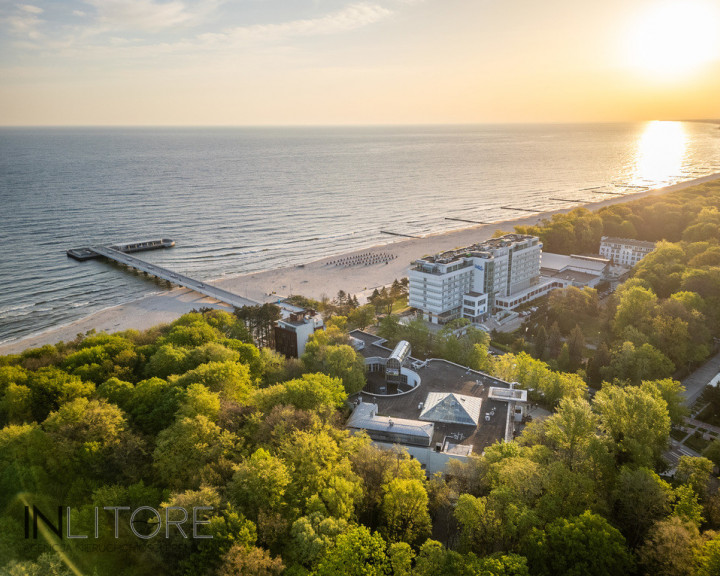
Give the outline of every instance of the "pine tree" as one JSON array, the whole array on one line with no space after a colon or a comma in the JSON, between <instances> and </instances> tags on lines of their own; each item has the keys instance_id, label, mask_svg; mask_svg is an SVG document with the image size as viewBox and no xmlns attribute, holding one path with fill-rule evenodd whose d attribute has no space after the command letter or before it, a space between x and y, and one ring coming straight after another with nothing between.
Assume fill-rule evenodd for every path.
<instances>
[{"instance_id":1,"label":"pine tree","mask_svg":"<svg viewBox=\"0 0 720 576\"><path fill-rule=\"evenodd\" d=\"M551 357L553 358L557 358L560 352L561 347L562 343L559 327L557 322L554 322L552 325L548 334L548 341L547 343Z\"/></svg>"},{"instance_id":2,"label":"pine tree","mask_svg":"<svg viewBox=\"0 0 720 576\"><path fill-rule=\"evenodd\" d=\"M585 339L582 330L577 324L571 332L568 341L569 346L570 368L572 371L576 370L581 366L585 348Z\"/></svg>"},{"instance_id":3,"label":"pine tree","mask_svg":"<svg viewBox=\"0 0 720 576\"><path fill-rule=\"evenodd\" d=\"M534 343L536 356L541 360L545 358L546 354L546 349L548 342L548 335L547 331L544 326L540 326L535 336L535 341Z\"/></svg>"}]
</instances>

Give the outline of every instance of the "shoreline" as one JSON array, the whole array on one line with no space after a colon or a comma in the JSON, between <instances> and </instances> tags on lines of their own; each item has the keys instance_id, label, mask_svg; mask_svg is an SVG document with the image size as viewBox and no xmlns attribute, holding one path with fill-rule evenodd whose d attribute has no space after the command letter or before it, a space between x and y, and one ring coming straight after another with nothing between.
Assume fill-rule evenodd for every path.
<instances>
[{"instance_id":1,"label":"shoreline","mask_svg":"<svg viewBox=\"0 0 720 576\"><path fill-rule=\"evenodd\" d=\"M720 172L660 188L615 196L596 202L579 203L575 206L547 211L488 224L480 224L445 232L432 233L422 237L392 241L294 266L226 277L212 284L262 303L271 302L295 293L319 300L325 295L332 299L340 289L356 296L363 303L373 290L406 276L411 262L423 256L485 240L491 237L498 228L509 232L517 225L533 225L556 214L566 213L580 206L594 211L603 207L679 190L720 179ZM170 322L195 308L210 307L231 310L228 306L185 288L175 288L166 292L150 295L129 303L112 306L64 325L0 344L0 355L14 354L26 349L75 339L78 334L84 334L91 330L110 333L132 329L143 330L156 325ZM328 263L343 258L379 252L391 254L395 257L389 261L369 265L337 266Z\"/></svg>"}]
</instances>

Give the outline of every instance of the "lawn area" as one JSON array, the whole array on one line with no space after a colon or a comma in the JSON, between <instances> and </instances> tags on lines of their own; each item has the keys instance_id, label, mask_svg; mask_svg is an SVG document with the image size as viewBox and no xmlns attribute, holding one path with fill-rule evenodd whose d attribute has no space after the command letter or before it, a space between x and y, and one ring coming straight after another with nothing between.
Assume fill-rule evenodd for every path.
<instances>
[{"instance_id":1,"label":"lawn area","mask_svg":"<svg viewBox=\"0 0 720 576\"><path fill-rule=\"evenodd\" d=\"M696 416L696 419L709 424L717 426L720 426L720 414L714 412L712 406L708 404L702 412Z\"/></svg>"},{"instance_id":2,"label":"lawn area","mask_svg":"<svg viewBox=\"0 0 720 576\"><path fill-rule=\"evenodd\" d=\"M670 433L670 435L673 439L677 441L681 441L686 437L688 433L679 429L675 428L673 428Z\"/></svg>"},{"instance_id":3,"label":"lawn area","mask_svg":"<svg viewBox=\"0 0 720 576\"><path fill-rule=\"evenodd\" d=\"M407 296L397 300L393 303L392 312L394 314L400 314L408 309L408 300Z\"/></svg>"},{"instance_id":4,"label":"lawn area","mask_svg":"<svg viewBox=\"0 0 720 576\"><path fill-rule=\"evenodd\" d=\"M692 435L683 443L694 450L698 452L702 452L709 444L710 442L701 438L700 436Z\"/></svg>"}]
</instances>

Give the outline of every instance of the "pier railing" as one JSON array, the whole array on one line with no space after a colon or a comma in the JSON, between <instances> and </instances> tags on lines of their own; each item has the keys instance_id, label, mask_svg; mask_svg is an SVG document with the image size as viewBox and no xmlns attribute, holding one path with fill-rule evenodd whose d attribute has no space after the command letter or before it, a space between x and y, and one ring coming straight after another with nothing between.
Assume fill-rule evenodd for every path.
<instances>
[{"instance_id":1,"label":"pier railing","mask_svg":"<svg viewBox=\"0 0 720 576\"><path fill-rule=\"evenodd\" d=\"M164 280L176 285L184 287L237 308L244 306L256 306L261 303L212 285L148 262L107 246L96 245L89 248L95 253L108 259ZM288 304L280 302L276 304L286 312L298 312L304 309Z\"/></svg>"}]
</instances>

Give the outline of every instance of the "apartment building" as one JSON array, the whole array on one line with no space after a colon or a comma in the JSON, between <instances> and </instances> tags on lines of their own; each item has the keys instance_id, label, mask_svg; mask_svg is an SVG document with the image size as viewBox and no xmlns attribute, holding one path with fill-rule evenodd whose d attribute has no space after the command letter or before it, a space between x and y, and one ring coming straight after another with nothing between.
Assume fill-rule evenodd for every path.
<instances>
[{"instance_id":1,"label":"apartment building","mask_svg":"<svg viewBox=\"0 0 720 576\"><path fill-rule=\"evenodd\" d=\"M542 244L536 236L510 234L469 246L422 258L414 262L409 273L409 305L422 311L428 321L441 324L462 317L475 321L483 320L493 309L498 308L497 299L506 300L515 293L527 291L540 282L540 264Z\"/></svg>"},{"instance_id":2,"label":"apartment building","mask_svg":"<svg viewBox=\"0 0 720 576\"><path fill-rule=\"evenodd\" d=\"M610 260L615 264L631 267L635 266L639 261L655 249L655 243L652 242L621 238L602 236L601 241L599 255Z\"/></svg>"}]
</instances>

